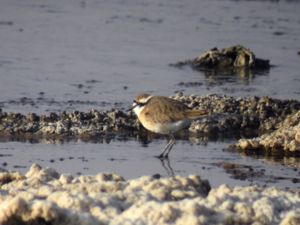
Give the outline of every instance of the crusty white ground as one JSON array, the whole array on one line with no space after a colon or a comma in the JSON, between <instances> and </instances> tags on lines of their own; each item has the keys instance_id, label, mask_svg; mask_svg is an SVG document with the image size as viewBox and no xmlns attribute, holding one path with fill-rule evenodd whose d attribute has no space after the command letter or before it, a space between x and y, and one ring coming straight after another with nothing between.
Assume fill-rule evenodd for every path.
<instances>
[{"instance_id":1,"label":"crusty white ground","mask_svg":"<svg viewBox=\"0 0 300 225\"><path fill-rule=\"evenodd\" d=\"M225 185L212 189L208 194L209 186L208 181L202 181L198 176L163 178L156 179L148 176L130 180L124 180L120 175L103 173L92 176L84 176L72 177L71 175L59 174L54 169L48 168L43 169L34 163L25 176L17 172L0 172L0 224L50 224L70 224L74 225L95 224L188 224L269 224L292 225L300 224L300 191L284 191L274 187L266 188L256 186L231 188Z\"/></svg>"},{"instance_id":2,"label":"crusty white ground","mask_svg":"<svg viewBox=\"0 0 300 225\"><path fill-rule=\"evenodd\" d=\"M275 151L279 151L283 150L289 152L300 152L300 109L299 111L287 117L283 122L278 124L277 129L271 133L263 135L257 138L249 139L240 139L236 145L238 149L245 150L251 150L262 149Z\"/></svg>"}]
</instances>

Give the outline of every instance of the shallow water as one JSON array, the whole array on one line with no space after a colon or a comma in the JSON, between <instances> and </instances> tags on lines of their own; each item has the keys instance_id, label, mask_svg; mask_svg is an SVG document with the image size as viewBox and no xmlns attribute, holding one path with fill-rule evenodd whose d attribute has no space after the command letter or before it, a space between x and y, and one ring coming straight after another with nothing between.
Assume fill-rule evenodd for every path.
<instances>
[{"instance_id":1,"label":"shallow water","mask_svg":"<svg viewBox=\"0 0 300 225\"><path fill-rule=\"evenodd\" d=\"M73 1L69 0L35 1L2 0L0 10L0 107L4 110L24 113L31 112L46 114L52 111L56 112L78 110L86 111L92 108L104 110L114 107L127 109L136 93L147 92L163 95L171 95L177 91L182 91L186 94L204 95L214 93L238 96L266 95L282 99L299 99L300 91L299 57L297 53L299 46L300 29L299 1L240 1L214 0L162 1L154 0L134 1L115 0L111 1L91 0ZM158 153L165 143L159 139L152 142L146 148L134 139L126 142L115 140L111 144L67 142L63 144L42 143L4 142L0 143L1 163L7 162L5 168L23 170L33 162L39 162L44 165L53 166L62 172L81 173L96 173L103 170L117 172L126 177L133 177L155 173L168 174L160 162L152 157L154 152ZM173 169L176 174L198 173L209 180L214 185L224 182L231 184L245 184L253 181L249 178L247 182L231 178L218 163L223 161L249 165L255 168L266 170L266 175L257 182L269 185L268 177L272 175L295 178L299 173L299 159L282 159L277 162L270 161L264 158L256 159L243 156L237 153L222 151L231 141L210 142L206 145L193 145L188 141L180 140L170 160ZM222 48L236 44L242 44L249 48L260 58L270 59L273 68L263 73L217 74L195 71L187 67L180 69L168 66L177 61L194 58L202 52L216 46ZM299 183L284 179L276 181L275 185L286 187L299 187ZM288 167L284 161L294 161L294 165ZM78 157L88 157L88 162ZM73 155L74 160L66 160Z\"/></svg>"},{"instance_id":2,"label":"shallow water","mask_svg":"<svg viewBox=\"0 0 300 225\"><path fill-rule=\"evenodd\" d=\"M255 158L247 157L235 152L230 152L223 150L229 143L228 141L222 142L214 142L204 143L199 140L195 139L188 141L179 140L173 149L169 160L161 161L153 156L160 154L161 150L165 144L164 140L156 140L148 144L144 144L135 140L131 139L124 141L114 139L112 140L103 140L102 144L98 141L92 142L73 141L65 143L57 143L44 140L44 143L34 143L10 142L2 143L0 148L1 152L0 163L4 169L13 170L18 170L25 173L34 162L46 167L47 166L55 168L60 172L70 173L74 175L83 174L96 174L100 172L115 172L127 178L133 178L145 175L153 175L157 174L164 176L198 174L203 178L209 180L212 187L225 183L232 185L247 185L251 184L270 185L275 185L284 188L295 188L299 187L299 170L300 160L281 160L277 162L274 158L267 159L262 157Z\"/></svg>"}]
</instances>

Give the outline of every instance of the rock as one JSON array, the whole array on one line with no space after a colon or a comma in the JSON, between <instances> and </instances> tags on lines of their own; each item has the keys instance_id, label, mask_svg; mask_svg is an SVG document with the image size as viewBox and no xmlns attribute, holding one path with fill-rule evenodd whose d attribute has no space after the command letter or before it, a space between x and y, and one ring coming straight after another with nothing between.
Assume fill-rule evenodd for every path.
<instances>
[{"instance_id":1,"label":"rock","mask_svg":"<svg viewBox=\"0 0 300 225\"><path fill-rule=\"evenodd\" d=\"M39 116L38 116L34 113L29 113L26 118L28 118L26 119L30 122L35 122L39 121Z\"/></svg>"},{"instance_id":2,"label":"rock","mask_svg":"<svg viewBox=\"0 0 300 225\"><path fill-rule=\"evenodd\" d=\"M196 69L216 69L220 70L236 68L247 68L257 70L269 70L270 66L269 60L261 59L256 57L252 51L245 47L240 45L236 45L231 47L222 49L214 48L203 53L199 56L192 60L180 61L176 63L170 65L181 67L185 65L189 65Z\"/></svg>"}]
</instances>

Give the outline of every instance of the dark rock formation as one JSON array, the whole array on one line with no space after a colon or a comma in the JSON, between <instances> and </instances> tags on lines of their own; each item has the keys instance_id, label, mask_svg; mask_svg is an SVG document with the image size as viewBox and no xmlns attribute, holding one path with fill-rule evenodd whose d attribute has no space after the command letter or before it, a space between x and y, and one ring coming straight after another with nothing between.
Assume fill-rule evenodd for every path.
<instances>
[{"instance_id":1,"label":"dark rock formation","mask_svg":"<svg viewBox=\"0 0 300 225\"><path fill-rule=\"evenodd\" d=\"M226 70L236 68L244 68L256 70L269 70L270 66L269 60L261 59L256 57L254 53L247 48L240 45L236 45L231 47L222 49L214 48L203 53L199 56L194 59L190 60L180 61L174 64L170 65L179 67L189 65L196 69L200 69L198 70L205 69Z\"/></svg>"}]
</instances>

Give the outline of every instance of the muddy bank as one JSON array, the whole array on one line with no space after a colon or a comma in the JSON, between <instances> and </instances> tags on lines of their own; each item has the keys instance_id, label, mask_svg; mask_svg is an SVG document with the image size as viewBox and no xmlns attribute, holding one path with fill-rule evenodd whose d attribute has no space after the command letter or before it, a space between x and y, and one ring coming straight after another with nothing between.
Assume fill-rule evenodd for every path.
<instances>
[{"instance_id":1,"label":"muddy bank","mask_svg":"<svg viewBox=\"0 0 300 225\"><path fill-rule=\"evenodd\" d=\"M185 96L179 93L172 98L186 103L189 107L197 109L208 109L209 115L200 120L194 121L189 129L192 133L204 133L212 135L216 134L228 136L239 134L247 135L257 135L274 130L277 124L285 119L289 115L300 110L300 102L293 100L283 100L273 99L269 97L258 97L236 98L228 96L215 95L201 96L189 95L191 96Z\"/></svg>"},{"instance_id":2,"label":"muddy bank","mask_svg":"<svg viewBox=\"0 0 300 225\"><path fill-rule=\"evenodd\" d=\"M259 97L237 98L226 96L217 95L197 96L193 95L185 96L181 93L177 93L173 98L183 102L191 108L198 109L207 109L208 115L194 122L189 129L192 133L200 133L210 135L226 135L230 136L239 133L263 133L275 130L278 123L284 120L287 116L300 110L300 102L293 100L280 100L267 97ZM18 113L9 113L0 111L0 131L1 135L23 135L27 134L44 135L56 135L60 136L67 135L71 136L78 135L85 135L90 136L107 133L127 131L141 131L142 127L139 124L135 115L131 112L127 113L118 109L112 109L108 111L98 111L93 109L88 112L83 112L75 111L70 113L64 112L60 114L55 113L51 113L47 115L39 115L32 113L26 115Z\"/></svg>"},{"instance_id":3,"label":"muddy bank","mask_svg":"<svg viewBox=\"0 0 300 225\"><path fill-rule=\"evenodd\" d=\"M271 224L298 224L300 220L299 214L300 202L300 193L293 191L284 191L273 187L265 188L257 186L239 187L230 188L224 184L211 190L209 183L197 176L182 177L178 176L165 178L155 175L151 177L146 176L131 180L127 180L116 174L101 173L93 176L73 176L59 173L52 168L42 168L35 163L25 175L18 172L0 172L1 193L0 200L0 224L109 224L124 224L124 220L129 224L238 224L250 224L254 223Z\"/></svg>"},{"instance_id":4,"label":"muddy bank","mask_svg":"<svg viewBox=\"0 0 300 225\"><path fill-rule=\"evenodd\" d=\"M129 132L135 130L137 126L136 123L136 118L119 110L112 109L113 110L102 112L96 110L92 110L88 112L82 112L76 111L69 113L64 112L60 114L55 113L51 113L48 115L39 115L32 113L25 115L18 113L7 113L5 112L0 114L0 133L4 136L11 136L13 135L26 137L35 136L62 137L70 137L74 136L83 137L92 137L98 135L103 135L115 132L127 131Z\"/></svg>"},{"instance_id":5,"label":"muddy bank","mask_svg":"<svg viewBox=\"0 0 300 225\"><path fill-rule=\"evenodd\" d=\"M194 108L202 108L210 110L210 116L193 122L189 129L192 133L203 134L209 134L211 138L213 135L223 137L234 137L242 136L255 137L259 136L258 138L250 139L241 139L237 144L229 147L248 152L251 154L251 151L270 151L274 154L279 154L283 152L294 155L300 153L300 119L299 102L294 100L278 100L267 97L257 98L259 97L240 98L212 95L206 97L192 96L182 96L179 94L174 98L185 102L190 106Z\"/></svg>"},{"instance_id":6,"label":"muddy bank","mask_svg":"<svg viewBox=\"0 0 300 225\"><path fill-rule=\"evenodd\" d=\"M290 115L297 113L300 109L300 102L293 100L280 100L267 97L257 97L237 98L226 96L217 95L197 96L191 95L186 97L181 93L177 93L173 98L183 102L191 108L198 109L207 109L208 115L193 122L189 129L190 134L209 138L228 137L236 137L245 136L250 138L275 131L286 118ZM49 137L68 138L66 137L91 138L97 136L103 136L111 134L125 133L125 135L142 135L146 133L143 127L139 124L135 115L131 112L127 113L118 109L112 109L108 111L91 110L88 112L82 112L76 111L68 113L64 112L60 114L55 113L51 113L47 115L39 115L32 113L26 115L18 113L9 113L0 111L0 136L5 137ZM287 151L291 148L283 148ZM284 123L286 127L289 124Z\"/></svg>"}]
</instances>

